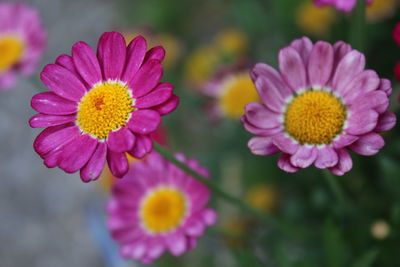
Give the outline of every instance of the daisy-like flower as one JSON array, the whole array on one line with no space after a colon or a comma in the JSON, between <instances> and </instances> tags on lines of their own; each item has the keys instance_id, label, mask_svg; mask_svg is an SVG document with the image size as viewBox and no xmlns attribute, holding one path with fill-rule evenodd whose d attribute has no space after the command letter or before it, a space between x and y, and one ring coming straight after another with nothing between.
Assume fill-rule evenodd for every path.
<instances>
[{"instance_id":1,"label":"daisy-like flower","mask_svg":"<svg viewBox=\"0 0 400 267\"><path fill-rule=\"evenodd\" d=\"M146 52L146 40L140 36L133 39L127 47L121 33L112 32L103 34L100 38L96 55L88 44L80 41L72 46L72 56L66 55L59 56L55 63L45 66L41 74L41 80L52 91L37 94L32 98L31 107L40 113L30 118L30 126L36 128L47 127L35 140L34 149L44 160L46 167L59 167L70 174L80 170L81 179L86 182L97 179L103 169L106 159L113 176L122 177L128 170L127 152L134 157L141 158L152 150L152 140L148 135L156 130L161 121L161 116L173 111L178 103L178 98L173 93L173 86L168 83L160 83L163 69L161 63L166 53L162 47L154 47Z\"/></svg>"},{"instance_id":2,"label":"daisy-like flower","mask_svg":"<svg viewBox=\"0 0 400 267\"><path fill-rule=\"evenodd\" d=\"M14 85L16 81L16 77L17 73L27 76L33 73L36 69L36 65L42 55L46 45L46 32L42 25L41 19L36 9L32 8L25 4L19 3L0 3L0 90L8 89Z\"/></svg>"},{"instance_id":3,"label":"daisy-like flower","mask_svg":"<svg viewBox=\"0 0 400 267\"><path fill-rule=\"evenodd\" d=\"M214 224L216 220L216 212L206 206L210 196L210 191L206 186L186 174L163 158L158 153L153 152L144 160L134 164L124 178L117 181L114 185L111 198L107 206L108 218L107 223L113 237L120 245L120 252L123 257L136 259L144 263L150 263L166 251L178 256L195 247L197 240L203 233L206 227ZM207 177L209 172L192 159L187 159L181 154L177 154L177 158L199 173Z\"/></svg>"},{"instance_id":4,"label":"daisy-like flower","mask_svg":"<svg viewBox=\"0 0 400 267\"><path fill-rule=\"evenodd\" d=\"M237 70L225 70L217 74L215 78L207 83L203 87L203 93L215 99L215 104L212 110L212 114L218 117L225 117L235 119L239 119L243 115L246 104L252 102L259 101L259 97L252 81L248 74L249 70L247 69L241 69Z\"/></svg>"},{"instance_id":5,"label":"daisy-like flower","mask_svg":"<svg viewBox=\"0 0 400 267\"><path fill-rule=\"evenodd\" d=\"M320 6L326 6L328 5L333 6L338 10L346 12L351 12L355 6L357 2L357 0L314 0L315 5ZM365 1L369 4L372 3L373 0L367 0ZM376 0L374 1L378 1L380 0Z\"/></svg>"},{"instance_id":6,"label":"daisy-like flower","mask_svg":"<svg viewBox=\"0 0 400 267\"><path fill-rule=\"evenodd\" d=\"M379 132L390 130L396 124L396 118L394 114L388 111L389 100L392 90L390 81L386 79L380 79L374 70L365 70L365 58L363 54L352 49L350 45L340 41L333 45L322 41L313 44L307 37L292 42L290 46L283 48L279 54L279 61L280 73L268 65L260 63L255 66L252 72L252 76L263 103L252 103L246 106L246 112L242 119L245 127L249 132L258 135L249 141L248 146L253 153L259 155L268 155L279 152L283 152L278 161L278 167L290 173L314 164L317 168L328 169L336 175L342 175L352 169L352 160L349 154L348 149L362 155L375 155L384 145L384 141Z\"/></svg>"}]
</instances>

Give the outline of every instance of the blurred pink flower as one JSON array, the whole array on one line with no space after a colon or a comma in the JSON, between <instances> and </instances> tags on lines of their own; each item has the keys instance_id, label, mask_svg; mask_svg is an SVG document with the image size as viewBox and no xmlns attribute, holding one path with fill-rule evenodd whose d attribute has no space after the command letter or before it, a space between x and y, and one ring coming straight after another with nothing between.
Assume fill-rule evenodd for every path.
<instances>
[{"instance_id":1,"label":"blurred pink flower","mask_svg":"<svg viewBox=\"0 0 400 267\"><path fill-rule=\"evenodd\" d=\"M8 89L14 85L16 81L16 74L19 73L26 76L30 75L35 71L37 62L40 60L46 45L46 33L37 10L21 3L0 3L0 91Z\"/></svg>"},{"instance_id":2,"label":"blurred pink flower","mask_svg":"<svg viewBox=\"0 0 400 267\"><path fill-rule=\"evenodd\" d=\"M328 5L333 6L337 9L346 12L351 12L355 6L357 2L357 0L314 0L315 5L320 6L326 6ZM367 4L372 3L373 0L366 0Z\"/></svg>"},{"instance_id":3,"label":"blurred pink flower","mask_svg":"<svg viewBox=\"0 0 400 267\"><path fill-rule=\"evenodd\" d=\"M279 61L280 73L266 64L259 63L253 68L252 77L263 104L251 103L246 106L246 112L242 119L245 128L250 132L257 135L250 140L248 145L252 153L259 155L269 155L279 152L283 152L278 161L278 167L288 172L295 172L301 168L305 168L313 164L318 168L323 169L327 168L336 175L342 175L352 169L352 160L347 149L362 155L373 155L379 152L385 143L379 132L390 130L396 124L396 118L394 114L388 111L389 100L392 90L390 81L386 79L380 79L374 70L365 70L365 59L364 55L347 44L341 41L333 45L322 41L313 44L307 37L293 41L289 46L282 49L279 54Z\"/></svg>"},{"instance_id":4,"label":"blurred pink flower","mask_svg":"<svg viewBox=\"0 0 400 267\"><path fill-rule=\"evenodd\" d=\"M153 152L145 160L134 163L124 178L116 181L112 190L112 195L107 206L108 218L107 223L113 237L120 245L120 252L123 257L139 260L144 263L150 263L167 251L176 256L180 255L196 246L197 238L203 234L206 227L214 224L217 216L214 210L206 207L210 196L210 191L206 186L186 174L163 158L158 153ZM196 160L186 158L181 154L177 154L177 158L202 175L208 176L207 170L201 167Z\"/></svg>"},{"instance_id":5,"label":"blurred pink flower","mask_svg":"<svg viewBox=\"0 0 400 267\"><path fill-rule=\"evenodd\" d=\"M44 160L46 167L59 167L70 174L79 170L84 183L97 179L103 169L106 159L113 176L122 177L128 170L127 152L134 157L141 158L152 150L152 139L150 135L160 124L162 116L171 112L177 107L178 97L173 94L173 85L168 83L160 83L163 71L161 63L166 53L162 47L154 47L146 52L146 40L140 36L133 39L127 48L123 36L116 32L102 34L98 43L97 56L89 45L83 42L75 43L72 48L72 57L68 55L60 55L54 64L47 64L41 74L41 80L53 92L43 92L33 96L31 103L33 109L40 113L31 118L29 122L32 128L48 127L35 139L34 149Z\"/></svg>"},{"instance_id":6,"label":"blurred pink flower","mask_svg":"<svg viewBox=\"0 0 400 267\"><path fill-rule=\"evenodd\" d=\"M395 42L399 47L400 45L400 22L398 22L395 27L393 31L393 38Z\"/></svg>"}]
</instances>

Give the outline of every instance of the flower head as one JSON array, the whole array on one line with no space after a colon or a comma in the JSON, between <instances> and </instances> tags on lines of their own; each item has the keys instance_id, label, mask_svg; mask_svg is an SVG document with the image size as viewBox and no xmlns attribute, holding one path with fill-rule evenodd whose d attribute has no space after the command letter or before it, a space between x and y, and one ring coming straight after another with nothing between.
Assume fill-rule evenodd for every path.
<instances>
[{"instance_id":1,"label":"flower head","mask_svg":"<svg viewBox=\"0 0 400 267\"><path fill-rule=\"evenodd\" d=\"M36 9L32 8L25 4L5 3L0 3L0 86L0 90L8 89L15 84L16 74L20 72L24 75L30 75L35 71L36 65L43 53L46 43L46 32L42 25L41 19Z\"/></svg>"},{"instance_id":2,"label":"flower head","mask_svg":"<svg viewBox=\"0 0 400 267\"><path fill-rule=\"evenodd\" d=\"M59 167L70 174L80 170L81 179L86 182L97 179L103 169L106 160L114 176L122 177L128 170L127 152L134 157L141 158L152 150L152 140L149 135L156 130L161 121L161 116L172 112L178 104L178 98L173 93L173 86L168 83L161 83L162 71L161 62L165 54L163 47L154 47L146 52L146 40L140 36L133 39L127 48L122 34L112 32L101 35L96 55L88 44L80 41L72 46L72 56L66 55L59 56L55 63L45 66L41 74L41 80L52 91L37 94L32 98L31 107L39 113L30 119L30 126L36 128L48 127L35 139L34 149L44 160L46 167Z\"/></svg>"},{"instance_id":3,"label":"flower head","mask_svg":"<svg viewBox=\"0 0 400 267\"><path fill-rule=\"evenodd\" d=\"M301 30L308 34L311 34L317 36L323 36L328 33L330 28L334 22L336 18L334 9L330 7L318 7L307 1L300 5L297 11L296 20L297 24ZM315 22L318 21L318 23Z\"/></svg>"},{"instance_id":4,"label":"flower head","mask_svg":"<svg viewBox=\"0 0 400 267\"><path fill-rule=\"evenodd\" d=\"M366 12L366 16L368 20L368 21L373 22L379 21L392 15L395 14L396 9L400 1L396 0L376 0L372 2L371 3L371 4L367 6Z\"/></svg>"},{"instance_id":5,"label":"flower head","mask_svg":"<svg viewBox=\"0 0 400 267\"><path fill-rule=\"evenodd\" d=\"M355 6L357 2L357 0L314 0L314 4L318 6L326 6L328 5L333 6L337 9L341 11L347 12L351 12ZM373 0L366 0L367 4L372 3ZM380 0L375 0L378 1Z\"/></svg>"},{"instance_id":6,"label":"flower head","mask_svg":"<svg viewBox=\"0 0 400 267\"><path fill-rule=\"evenodd\" d=\"M210 197L210 191L206 186L189 176L163 158L157 153L153 152L145 160L135 163L124 177L116 182L112 191L112 195L107 207L108 217L107 223L113 238L121 245L120 252L123 257L136 259L148 264L162 255L167 250L177 257L196 246L197 238L203 234L205 227L214 224L216 220L216 214L214 210L205 207ZM181 153L176 157L196 171L206 176L208 172L193 159L187 159Z\"/></svg>"},{"instance_id":7,"label":"flower head","mask_svg":"<svg viewBox=\"0 0 400 267\"><path fill-rule=\"evenodd\" d=\"M283 48L279 54L279 61L280 73L268 65L260 63L255 66L252 72L252 77L263 103L251 103L246 106L246 112L242 119L245 127L249 132L258 135L249 141L248 146L253 153L259 155L268 155L279 152L283 152L278 162L279 167L288 172L295 172L301 168L305 168L313 164L318 168L323 169L327 168L337 175L342 175L352 169L352 161L348 149L362 155L375 155L384 145L384 141L379 132L390 130L396 123L396 116L387 110L392 89L389 80L379 78L374 70L365 70L365 58L363 54L352 49L350 45L340 41L333 45L322 41L313 44L307 37L292 42L290 46Z\"/></svg>"}]
</instances>

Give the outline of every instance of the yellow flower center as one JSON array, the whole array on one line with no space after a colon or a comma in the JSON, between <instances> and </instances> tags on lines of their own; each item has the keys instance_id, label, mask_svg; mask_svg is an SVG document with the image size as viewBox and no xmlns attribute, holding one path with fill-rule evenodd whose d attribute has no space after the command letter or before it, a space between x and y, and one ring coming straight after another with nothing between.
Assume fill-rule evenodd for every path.
<instances>
[{"instance_id":1,"label":"yellow flower center","mask_svg":"<svg viewBox=\"0 0 400 267\"><path fill-rule=\"evenodd\" d=\"M17 63L18 63L22 56L25 48L23 43L21 39L16 36L12 35L7 35L3 36L0 36L0 72L6 71L7 70L12 67Z\"/></svg>"},{"instance_id":2,"label":"yellow flower center","mask_svg":"<svg viewBox=\"0 0 400 267\"><path fill-rule=\"evenodd\" d=\"M149 194L143 199L140 211L140 216L144 226L147 230L153 233L164 233L174 229L181 224L186 213L187 207L184 195L179 191L175 189L167 187L160 187Z\"/></svg>"},{"instance_id":3,"label":"yellow flower center","mask_svg":"<svg viewBox=\"0 0 400 267\"><path fill-rule=\"evenodd\" d=\"M134 104L134 100L128 88L128 86L120 82L110 81L97 84L87 93L83 96L78 106L77 123L83 133L87 133L100 139L104 139L108 136L110 132L126 125L131 113L135 109L131 106Z\"/></svg>"},{"instance_id":4,"label":"yellow flower center","mask_svg":"<svg viewBox=\"0 0 400 267\"><path fill-rule=\"evenodd\" d=\"M224 90L220 100L220 106L223 112L227 117L234 118L239 118L244 112L245 105L251 102L259 102L259 97L254 85L247 73L241 73L243 74L236 75L230 78L223 84Z\"/></svg>"},{"instance_id":5,"label":"yellow flower center","mask_svg":"<svg viewBox=\"0 0 400 267\"><path fill-rule=\"evenodd\" d=\"M327 92L318 90L319 91L308 91L294 98L288 106L285 116L284 125L287 133L302 144L330 144L333 139L342 131L346 117L346 109L339 99L332 94Z\"/></svg>"}]
</instances>

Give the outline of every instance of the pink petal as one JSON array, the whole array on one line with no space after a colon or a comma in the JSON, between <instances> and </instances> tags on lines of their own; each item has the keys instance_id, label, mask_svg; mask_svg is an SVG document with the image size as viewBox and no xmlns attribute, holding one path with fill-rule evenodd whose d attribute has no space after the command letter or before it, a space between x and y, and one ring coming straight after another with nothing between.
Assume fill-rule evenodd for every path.
<instances>
[{"instance_id":1,"label":"pink petal","mask_svg":"<svg viewBox=\"0 0 400 267\"><path fill-rule=\"evenodd\" d=\"M185 252L187 248L187 242L186 238L182 233L178 232L177 233L169 235L167 239L166 237L166 241L169 251L175 256L179 256Z\"/></svg>"},{"instance_id":2,"label":"pink petal","mask_svg":"<svg viewBox=\"0 0 400 267\"><path fill-rule=\"evenodd\" d=\"M348 134L353 135L361 135L371 131L376 127L378 119L379 114L375 111L371 109L372 110L366 110L362 112L354 112L350 114L350 116L347 121L348 126L345 130Z\"/></svg>"},{"instance_id":3,"label":"pink petal","mask_svg":"<svg viewBox=\"0 0 400 267\"><path fill-rule=\"evenodd\" d=\"M126 156L124 152L113 152L112 150L108 149L107 154L107 159L108 165L112 174L116 177L120 178L124 176L128 171L129 168L128 163Z\"/></svg>"},{"instance_id":4,"label":"pink petal","mask_svg":"<svg viewBox=\"0 0 400 267\"><path fill-rule=\"evenodd\" d=\"M342 41L338 41L333 45L334 51L334 65L333 72L335 72L337 67L337 66L345 55L346 55L353 50L352 49L350 45Z\"/></svg>"},{"instance_id":5,"label":"pink petal","mask_svg":"<svg viewBox=\"0 0 400 267\"><path fill-rule=\"evenodd\" d=\"M133 132L141 134L148 134L156 130L159 125L161 121L161 119L159 113L155 111L151 110L137 110L132 113L132 117L130 119L127 123L127 125Z\"/></svg>"},{"instance_id":6,"label":"pink petal","mask_svg":"<svg viewBox=\"0 0 400 267\"><path fill-rule=\"evenodd\" d=\"M87 44L83 42L78 42L73 45L72 50L72 56L74 64L81 77L86 81L89 86L93 87L93 85L101 81L102 81L102 76L100 66L96 56L94 52L91 47Z\"/></svg>"},{"instance_id":7,"label":"pink petal","mask_svg":"<svg viewBox=\"0 0 400 267\"><path fill-rule=\"evenodd\" d=\"M187 235L197 237L203 235L205 227L205 226L202 221L201 221L194 217L192 217L188 219L184 228L185 228L185 232Z\"/></svg>"},{"instance_id":8,"label":"pink petal","mask_svg":"<svg viewBox=\"0 0 400 267\"><path fill-rule=\"evenodd\" d=\"M56 59L55 64L59 65L65 68L74 74L76 75L74 76L80 77L80 76L75 67L72 57L68 55L62 54L64 55L61 55Z\"/></svg>"},{"instance_id":9,"label":"pink petal","mask_svg":"<svg viewBox=\"0 0 400 267\"><path fill-rule=\"evenodd\" d=\"M358 98L351 106L351 111L358 112L368 109L373 109L379 113L384 113L387 109L389 105L389 100L387 95L382 91L377 90L367 93L361 97Z\"/></svg>"},{"instance_id":10,"label":"pink petal","mask_svg":"<svg viewBox=\"0 0 400 267\"><path fill-rule=\"evenodd\" d=\"M270 80L263 77L259 77L255 82L255 85L263 103L270 109L275 112L280 113L283 111L284 105L284 100L282 96L279 92L279 88L275 87L275 84L270 81Z\"/></svg>"},{"instance_id":11,"label":"pink petal","mask_svg":"<svg viewBox=\"0 0 400 267\"><path fill-rule=\"evenodd\" d=\"M173 85L169 83L160 83L152 92L140 98L136 99L135 106L137 108L144 109L142 108L147 108L159 105L167 101L172 95L173 89Z\"/></svg>"},{"instance_id":12,"label":"pink petal","mask_svg":"<svg viewBox=\"0 0 400 267\"><path fill-rule=\"evenodd\" d=\"M340 134L337 139L334 139L332 143L333 143L333 147L337 149L340 148L346 147L354 142L358 139L358 136L351 135L345 134Z\"/></svg>"},{"instance_id":13,"label":"pink petal","mask_svg":"<svg viewBox=\"0 0 400 267\"><path fill-rule=\"evenodd\" d=\"M387 79L381 79L381 81L379 89L380 90L385 92L387 96L390 96L392 93L392 88L391 81Z\"/></svg>"},{"instance_id":14,"label":"pink petal","mask_svg":"<svg viewBox=\"0 0 400 267\"><path fill-rule=\"evenodd\" d=\"M353 163L350 155L347 151L343 149L338 149L340 150L336 150L337 154L338 154L339 160L337 165L329 169L332 173L338 176L341 176L352 169Z\"/></svg>"},{"instance_id":15,"label":"pink petal","mask_svg":"<svg viewBox=\"0 0 400 267\"><path fill-rule=\"evenodd\" d=\"M313 164L318 154L318 152L316 148L312 146L303 145L299 147L299 148L295 154L291 156L290 161L293 166L301 168L306 168Z\"/></svg>"},{"instance_id":16,"label":"pink petal","mask_svg":"<svg viewBox=\"0 0 400 267\"><path fill-rule=\"evenodd\" d=\"M249 140L248 145L249 148L253 154L258 155L270 155L276 153L280 151L273 143L271 137L254 137Z\"/></svg>"},{"instance_id":17,"label":"pink petal","mask_svg":"<svg viewBox=\"0 0 400 267\"><path fill-rule=\"evenodd\" d=\"M291 173L295 172L299 170L299 168L292 165L290 161L290 154L282 153L278 160L278 167L285 171L289 173Z\"/></svg>"},{"instance_id":18,"label":"pink petal","mask_svg":"<svg viewBox=\"0 0 400 267\"><path fill-rule=\"evenodd\" d=\"M162 62L165 56L165 49L161 46L157 46L152 48L146 53L146 55L144 61L145 63L149 61L150 60L157 60L161 62Z\"/></svg>"},{"instance_id":19,"label":"pink petal","mask_svg":"<svg viewBox=\"0 0 400 267\"><path fill-rule=\"evenodd\" d=\"M97 53L100 64L103 72L103 76L105 80L111 79L112 80L119 80L124 69L126 54L126 45L124 37L120 33L116 32L105 32L100 38L98 44L98 48Z\"/></svg>"},{"instance_id":20,"label":"pink petal","mask_svg":"<svg viewBox=\"0 0 400 267\"><path fill-rule=\"evenodd\" d=\"M241 122L242 122L244 127L247 131L256 135L265 136L271 136L282 132L282 128L280 127L278 127L270 129L263 129L255 126L248 121L245 115L241 117Z\"/></svg>"},{"instance_id":21,"label":"pink petal","mask_svg":"<svg viewBox=\"0 0 400 267\"><path fill-rule=\"evenodd\" d=\"M379 117L377 125L374 131L379 132L391 130L395 125L396 123L396 115L393 113L388 111L384 113Z\"/></svg>"},{"instance_id":22,"label":"pink petal","mask_svg":"<svg viewBox=\"0 0 400 267\"><path fill-rule=\"evenodd\" d=\"M280 69L283 79L288 86L292 88L295 92L299 90L307 87L307 80L305 66L303 61L298 52L294 48L290 47L287 47L282 49L279 53L279 63Z\"/></svg>"},{"instance_id":23,"label":"pink petal","mask_svg":"<svg viewBox=\"0 0 400 267\"><path fill-rule=\"evenodd\" d=\"M58 95L69 100L74 101L79 101L86 91L85 87L78 77L68 70L58 65L54 64L47 64L41 73L40 77L43 83L51 90Z\"/></svg>"},{"instance_id":24,"label":"pink petal","mask_svg":"<svg viewBox=\"0 0 400 267\"><path fill-rule=\"evenodd\" d=\"M133 146L135 142L135 135L129 130L125 127L121 127L119 130L115 131L111 131L107 139L107 143L109 148L115 152L125 152L130 150Z\"/></svg>"},{"instance_id":25,"label":"pink petal","mask_svg":"<svg viewBox=\"0 0 400 267\"><path fill-rule=\"evenodd\" d=\"M68 143L61 145L47 154L44 160L44 165L48 168L53 168L59 165L60 162L62 158L64 146L68 144Z\"/></svg>"},{"instance_id":26,"label":"pink petal","mask_svg":"<svg viewBox=\"0 0 400 267\"><path fill-rule=\"evenodd\" d=\"M155 88L159 82L163 74L163 70L162 66L158 60L150 60L143 65L138 71L130 82L129 84L135 98L138 98L145 95Z\"/></svg>"},{"instance_id":27,"label":"pink petal","mask_svg":"<svg viewBox=\"0 0 400 267\"><path fill-rule=\"evenodd\" d=\"M291 138L282 133L274 136L272 138L273 143L282 151L285 153L290 154L295 154L299 148L299 145Z\"/></svg>"},{"instance_id":28,"label":"pink petal","mask_svg":"<svg viewBox=\"0 0 400 267\"><path fill-rule=\"evenodd\" d=\"M32 108L38 112L46 114L61 115L66 115L78 112L77 111L77 103L65 99L51 92L44 92L35 95L32 97L31 104Z\"/></svg>"},{"instance_id":29,"label":"pink petal","mask_svg":"<svg viewBox=\"0 0 400 267\"><path fill-rule=\"evenodd\" d=\"M156 111L161 115L169 114L170 113L176 109L179 104L179 97L175 96L177 95L173 95L165 102L164 103L152 108L152 109Z\"/></svg>"},{"instance_id":30,"label":"pink petal","mask_svg":"<svg viewBox=\"0 0 400 267\"><path fill-rule=\"evenodd\" d=\"M292 42L290 46L296 50L298 52L302 59L304 63L304 67L305 66L308 64L309 56L312 50L313 46L312 42L311 41L308 37L302 37L304 38L297 39Z\"/></svg>"},{"instance_id":31,"label":"pink petal","mask_svg":"<svg viewBox=\"0 0 400 267\"><path fill-rule=\"evenodd\" d=\"M308 65L308 72L310 84L315 87L322 87L326 85L330 79L332 71L334 60L334 51L332 46L328 42L318 41L314 46L310 55Z\"/></svg>"},{"instance_id":32,"label":"pink petal","mask_svg":"<svg viewBox=\"0 0 400 267\"><path fill-rule=\"evenodd\" d=\"M318 152L318 155L314 163L316 167L322 169L329 168L335 166L338 162L338 156L335 150L330 146L324 146L320 148L319 147L317 148Z\"/></svg>"},{"instance_id":33,"label":"pink petal","mask_svg":"<svg viewBox=\"0 0 400 267\"><path fill-rule=\"evenodd\" d=\"M217 214L215 210L208 208L204 210L203 209L202 214L203 222L208 226L214 225L216 223L217 219Z\"/></svg>"},{"instance_id":34,"label":"pink petal","mask_svg":"<svg viewBox=\"0 0 400 267\"><path fill-rule=\"evenodd\" d=\"M357 51L353 50L345 55L343 59L339 62L335 73L334 74L332 82L333 90L340 92L345 89L349 82L353 80L353 78L364 70L365 66L365 59L364 55Z\"/></svg>"},{"instance_id":35,"label":"pink petal","mask_svg":"<svg viewBox=\"0 0 400 267\"><path fill-rule=\"evenodd\" d=\"M121 79L125 82L128 83L134 76L139 69L142 64L143 61L146 53L146 40L141 36L137 36L137 37L133 39L130 43L127 48L127 53L126 58L125 69Z\"/></svg>"},{"instance_id":36,"label":"pink petal","mask_svg":"<svg viewBox=\"0 0 400 267\"><path fill-rule=\"evenodd\" d=\"M281 123L279 119L279 115L275 113L270 111L263 105L259 103L254 102L246 105L245 110L245 115L247 120L253 125L259 128L268 129L274 128L279 126L282 124Z\"/></svg>"},{"instance_id":37,"label":"pink petal","mask_svg":"<svg viewBox=\"0 0 400 267\"><path fill-rule=\"evenodd\" d=\"M76 119L76 115L75 114L71 115L53 115L39 114L34 115L29 121L29 123L32 128L42 128L64 124L75 120Z\"/></svg>"},{"instance_id":38,"label":"pink petal","mask_svg":"<svg viewBox=\"0 0 400 267\"><path fill-rule=\"evenodd\" d=\"M379 134L375 133L372 132L362 136L348 148L352 149L351 150L359 154L367 156L376 154L385 144L384 140Z\"/></svg>"},{"instance_id":39,"label":"pink petal","mask_svg":"<svg viewBox=\"0 0 400 267\"><path fill-rule=\"evenodd\" d=\"M83 182L88 182L96 180L101 174L104 168L105 163L106 159L107 146L106 142L98 142L96 149L93 153L91 157L84 167L81 169L80 174L81 178Z\"/></svg>"},{"instance_id":40,"label":"pink petal","mask_svg":"<svg viewBox=\"0 0 400 267\"><path fill-rule=\"evenodd\" d=\"M66 146L64 147L62 157L59 166L63 170L68 173L73 173L81 169L88 161L91 157L93 153L96 148L98 142L97 139L93 138L88 134L84 134L73 140Z\"/></svg>"},{"instance_id":41,"label":"pink petal","mask_svg":"<svg viewBox=\"0 0 400 267\"><path fill-rule=\"evenodd\" d=\"M146 155L151 152L153 148L153 144L151 138L145 135L138 135L137 134L135 143L133 147L130 151L128 151L133 157L138 158L142 158Z\"/></svg>"},{"instance_id":42,"label":"pink petal","mask_svg":"<svg viewBox=\"0 0 400 267\"><path fill-rule=\"evenodd\" d=\"M345 104L351 104L359 98L359 97L377 89L380 83L380 80L378 76L374 71L370 70L366 70L355 76L347 86L343 88L339 88L337 91L344 99Z\"/></svg>"}]
</instances>

